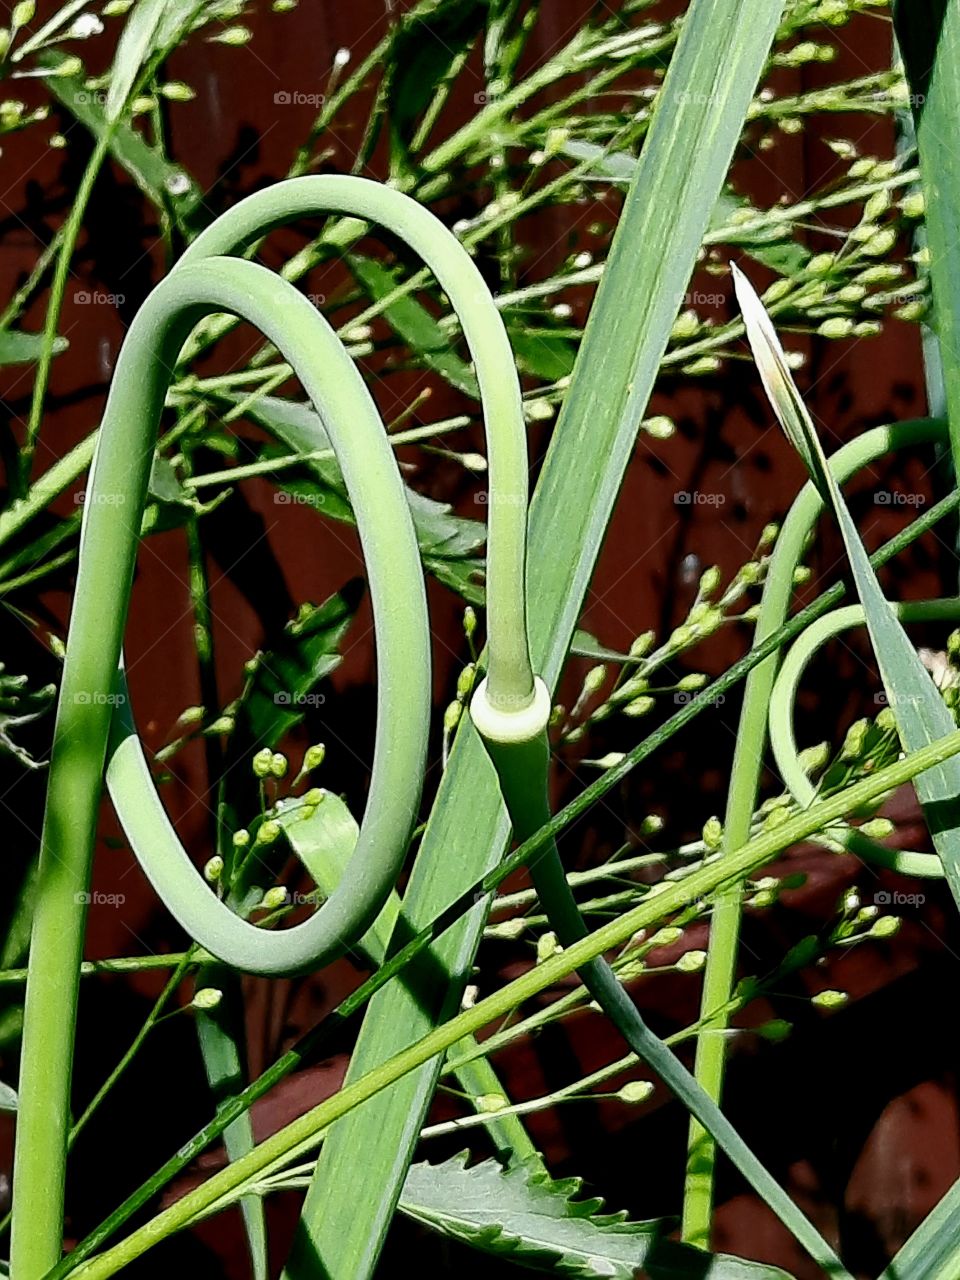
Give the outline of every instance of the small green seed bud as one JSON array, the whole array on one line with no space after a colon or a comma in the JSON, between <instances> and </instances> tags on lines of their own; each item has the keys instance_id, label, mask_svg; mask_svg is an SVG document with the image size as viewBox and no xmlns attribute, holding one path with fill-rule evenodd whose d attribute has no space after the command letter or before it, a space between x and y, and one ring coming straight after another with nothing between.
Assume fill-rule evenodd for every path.
<instances>
[{"instance_id":1,"label":"small green seed bud","mask_svg":"<svg viewBox=\"0 0 960 1280\"><path fill-rule=\"evenodd\" d=\"M848 1003L849 997L847 993L837 990L826 990L819 993L812 998L812 1003L819 1008L831 1009L840 1007Z\"/></svg>"},{"instance_id":2,"label":"small green seed bud","mask_svg":"<svg viewBox=\"0 0 960 1280\"><path fill-rule=\"evenodd\" d=\"M587 673L584 679L582 689L582 696L586 697L594 695L600 690L607 676L607 669L602 663L590 669Z\"/></svg>"},{"instance_id":3,"label":"small green seed bud","mask_svg":"<svg viewBox=\"0 0 960 1280\"><path fill-rule=\"evenodd\" d=\"M875 163L874 157L862 157L854 162L848 170L848 176L852 179L860 179L865 177L873 170Z\"/></svg>"},{"instance_id":4,"label":"small green seed bud","mask_svg":"<svg viewBox=\"0 0 960 1280\"><path fill-rule=\"evenodd\" d=\"M859 759L865 747L869 729L869 720L862 718L852 724L846 734L840 755L843 761L853 761Z\"/></svg>"},{"instance_id":5,"label":"small green seed bud","mask_svg":"<svg viewBox=\"0 0 960 1280\"><path fill-rule=\"evenodd\" d=\"M202 988L195 993L191 1003L194 1008L203 1011L209 1011L218 1007L222 1000L222 991L215 988Z\"/></svg>"},{"instance_id":6,"label":"small green seed bud","mask_svg":"<svg viewBox=\"0 0 960 1280\"><path fill-rule=\"evenodd\" d=\"M620 764L625 758L625 753L613 751L608 753L601 757L589 762L598 767L605 770L613 768Z\"/></svg>"},{"instance_id":7,"label":"small green seed bud","mask_svg":"<svg viewBox=\"0 0 960 1280\"><path fill-rule=\"evenodd\" d=\"M252 31L247 27L240 25L236 25L209 37L210 42L214 42L233 47L239 47L247 44L252 38Z\"/></svg>"},{"instance_id":8,"label":"small green seed bud","mask_svg":"<svg viewBox=\"0 0 960 1280\"><path fill-rule=\"evenodd\" d=\"M900 918L895 916L888 915L879 917L871 927L869 931L870 936L878 938L887 938L895 936L899 931L902 923Z\"/></svg>"},{"instance_id":9,"label":"small green seed bud","mask_svg":"<svg viewBox=\"0 0 960 1280\"><path fill-rule=\"evenodd\" d=\"M241 828L234 833L232 839L233 846L238 849L246 848L250 843L250 834L248 830Z\"/></svg>"},{"instance_id":10,"label":"small green seed bud","mask_svg":"<svg viewBox=\"0 0 960 1280\"><path fill-rule=\"evenodd\" d=\"M252 763L253 774L260 779L264 779L270 776L273 757L273 752L268 748L263 748L254 755Z\"/></svg>"},{"instance_id":11,"label":"small green seed bud","mask_svg":"<svg viewBox=\"0 0 960 1280\"><path fill-rule=\"evenodd\" d=\"M649 940L650 947L658 947L671 946L680 940L683 935L682 929L676 926L665 926L657 931Z\"/></svg>"},{"instance_id":12,"label":"small green seed bud","mask_svg":"<svg viewBox=\"0 0 960 1280\"><path fill-rule=\"evenodd\" d=\"M265 910L273 910L278 909L286 905L289 899L289 895L287 889L283 886L272 886L264 894L260 904L261 908Z\"/></svg>"},{"instance_id":13,"label":"small green seed bud","mask_svg":"<svg viewBox=\"0 0 960 1280\"><path fill-rule=\"evenodd\" d=\"M888 191L884 190L876 192L870 196L864 207L863 217L865 221L874 222L883 216L891 206L891 197Z\"/></svg>"},{"instance_id":14,"label":"small green seed bud","mask_svg":"<svg viewBox=\"0 0 960 1280\"><path fill-rule=\"evenodd\" d=\"M558 940L556 933L549 931L538 937L536 951L537 963L541 963L563 950Z\"/></svg>"},{"instance_id":15,"label":"small green seed bud","mask_svg":"<svg viewBox=\"0 0 960 1280\"><path fill-rule=\"evenodd\" d=\"M627 703L622 709L624 715L633 718L638 718L648 714L652 711L655 706L655 702L654 698L648 695L641 695L641 696Z\"/></svg>"},{"instance_id":16,"label":"small green seed bud","mask_svg":"<svg viewBox=\"0 0 960 1280\"><path fill-rule=\"evenodd\" d=\"M860 828L861 833L874 840L882 840L892 835L895 829L894 823L887 818L877 817L862 824Z\"/></svg>"},{"instance_id":17,"label":"small green seed bud","mask_svg":"<svg viewBox=\"0 0 960 1280\"><path fill-rule=\"evenodd\" d=\"M806 269L807 273L814 276L827 274L832 269L836 262L836 255L832 253L821 253L811 258L807 265Z\"/></svg>"},{"instance_id":18,"label":"small green seed bud","mask_svg":"<svg viewBox=\"0 0 960 1280\"><path fill-rule=\"evenodd\" d=\"M312 788L303 795L303 803L307 806L314 808L318 806L324 799L326 793L323 788Z\"/></svg>"},{"instance_id":19,"label":"small green seed bud","mask_svg":"<svg viewBox=\"0 0 960 1280\"><path fill-rule=\"evenodd\" d=\"M658 415L645 420L642 424L642 429L654 439L665 440L672 438L675 434L676 428L674 421L669 417L662 415Z\"/></svg>"},{"instance_id":20,"label":"small green seed bud","mask_svg":"<svg viewBox=\"0 0 960 1280\"><path fill-rule=\"evenodd\" d=\"M483 1114L493 1114L502 1111L509 1105L507 1099L501 1094L488 1094L478 1095L475 1099L475 1104L477 1111Z\"/></svg>"},{"instance_id":21,"label":"small green seed bud","mask_svg":"<svg viewBox=\"0 0 960 1280\"><path fill-rule=\"evenodd\" d=\"M711 816L704 825L702 831L702 836L704 843L709 850L714 850L719 848L722 842L723 832L723 828L720 819L716 816Z\"/></svg>"},{"instance_id":22,"label":"small green seed bud","mask_svg":"<svg viewBox=\"0 0 960 1280\"><path fill-rule=\"evenodd\" d=\"M211 884L215 884L220 881L224 868L224 861L221 856L216 855L208 860L203 869L204 878Z\"/></svg>"},{"instance_id":23,"label":"small green seed bud","mask_svg":"<svg viewBox=\"0 0 960 1280\"><path fill-rule=\"evenodd\" d=\"M703 356L682 367L683 372L692 377L707 376L718 371L722 363L718 356Z\"/></svg>"},{"instance_id":24,"label":"small green seed bud","mask_svg":"<svg viewBox=\"0 0 960 1280\"><path fill-rule=\"evenodd\" d=\"M901 202L900 208L904 216L911 219L918 219L924 216L925 210L925 200L922 192L918 190L914 192L909 193Z\"/></svg>"},{"instance_id":25,"label":"small green seed bud","mask_svg":"<svg viewBox=\"0 0 960 1280\"><path fill-rule=\"evenodd\" d=\"M677 962L676 968L681 972L688 973L696 972L700 970L704 967L707 957L707 953L702 950L691 950L683 954Z\"/></svg>"},{"instance_id":26,"label":"small green seed bud","mask_svg":"<svg viewBox=\"0 0 960 1280\"><path fill-rule=\"evenodd\" d=\"M326 749L324 743L317 743L308 747L304 755L302 769L303 773L312 772L320 768L324 761Z\"/></svg>"},{"instance_id":27,"label":"small green seed bud","mask_svg":"<svg viewBox=\"0 0 960 1280\"><path fill-rule=\"evenodd\" d=\"M781 278L773 282L765 291L762 298L763 302L768 305L772 304L780 300L790 293L793 286L791 281L786 278Z\"/></svg>"},{"instance_id":28,"label":"small green seed bud","mask_svg":"<svg viewBox=\"0 0 960 1280\"><path fill-rule=\"evenodd\" d=\"M280 823L272 819L262 823L258 829L256 839L256 843L264 845L271 844L278 839L282 831Z\"/></svg>"},{"instance_id":29,"label":"small green seed bud","mask_svg":"<svg viewBox=\"0 0 960 1280\"><path fill-rule=\"evenodd\" d=\"M21 0L13 8L11 25L14 30L18 29L31 21L35 14L35 0Z\"/></svg>"},{"instance_id":30,"label":"small green seed bud","mask_svg":"<svg viewBox=\"0 0 960 1280\"><path fill-rule=\"evenodd\" d=\"M186 83L178 81L172 81L161 85L159 89L160 94L168 100L176 102L188 102L195 98L195 91Z\"/></svg>"},{"instance_id":31,"label":"small green seed bud","mask_svg":"<svg viewBox=\"0 0 960 1280\"><path fill-rule=\"evenodd\" d=\"M893 228L888 227L880 230L865 243L862 251L866 256L881 257L888 253L896 245L897 233Z\"/></svg>"},{"instance_id":32,"label":"small green seed bud","mask_svg":"<svg viewBox=\"0 0 960 1280\"><path fill-rule=\"evenodd\" d=\"M286 774L288 770L288 762L287 757L282 753L276 752L272 754L270 764L270 775L277 779L282 779Z\"/></svg>"},{"instance_id":33,"label":"small green seed bud","mask_svg":"<svg viewBox=\"0 0 960 1280\"><path fill-rule=\"evenodd\" d=\"M758 1034L767 1040L776 1043L784 1040L791 1034L792 1025L789 1021L782 1019L771 1019L757 1028Z\"/></svg>"},{"instance_id":34,"label":"small green seed bud","mask_svg":"<svg viewBox=\"0 0 960 1280\"><path fill-rule=\"evenodd\" d=\"M814 775L823 769L830 759L830 748L828 742L823 742L814 746L805 749L799 753L798 760L801 767L808 776Z\"/></svg>"},{"instance_id":35,"label":"small green seed bud","mask_svg":"<svg viewBox=\"0 0 960 1280\"><path fill-rule=\"evenodd\" d=\"M461 718L463 709L463 704L457 701L449 703L445 711L443 719L444 731L451 734L456 728Z\"/></svg>"},{"instance_id":36,"label":"small green seed bud","mask_svg":"<svg viewBox=\"0 0 960 1280\"><path fill-rule=\"evenodd\" d=\"M671 338L677 340L693 337L699 331L701 322L698 314L695 310L689 309L680 313L672 328Z\"/></svg>"},{"instance_id":37,"label":"small green seed bud","mask_svg":"<svg viewBox=\"0 0 960 1280\"><path fill-rule=\"evenodd\" d=\"M634 1105L642 1104L650 1098L656 1089L650 1081L630 1081L619 1090L616 1096L624 1102Z\"/></svg>"},{"instance_id":38,"label":"small green seed bud","mask_svg":"<svg viewBox=\"0 0 960 1280\"><path fill-rule=\"evenodd\" d=\"M525 931L526 926L522 917L518 917L489 926L487 932L491 936L508 940L515 940L522 936Z\"/></svg>"},{"instance_id":39,"label":"small green seed bud","mask_svg":"<svg viewBox=\"0 0 960 1280\"><path fill-rule=\"evenodd\" d=\"M704 597L708 597L714 594L720 586L721 580L721 572L718 566L710 566L701 576L699 586L699 594Z\"/></svg>"},{"instance_id":40,"label":"small green seed bud","mask_svg":"<svg viewBox=\"0 0 960 1280\"><path fill-rule=\"evenodd\" d=\"M829 318L821 323L817 331L821 336L832 339L840 339L848 337L854 332L854 322L846 317L835 316Z\"/></svg>"},{"instance_id":41,"label":"small green seed bud","mask_svg":"<svg viewBox=\"0 0 960 1280\"><path fill-rule=\"evenodd\" d=\"M640 635L631 643L629 652L632 657L637 658L645 656L651 649L655 641L655 634L652 630L648 630Z\"/></svg>"},{"instance_id":42,"label":"small green seed bud","mask_svg":"<svg viewBox=\"0 0 960 1280\"><path fill-rule=\"evenodd\" d=\"M474 684L476 672L475 666L471 663L466 666L461 672L457 681L457 698L462 701L466 699L470 693Z\"/></svg>"},{"instance_id":43,"label":"small green seed bud","mask_svg":"<svg viewBox=\"0 0 960 1280\"><path fill-rule=\"evenodd\" d=\"M704 673L690 673L682 678L677 685L679 690L688 692L695 691L702 689L707 682L708 678Z\"/></svg>"},{"instance_id":44,"label":"small green seed bud","mask_svg":"<svg viewBox=\"0 0 960 1280\"><path fill-rule=\"evenodd\" d=\"M467 639L472 638L476 630L477 622L477 616L473 607L468 605L464 611L463 620L463 628Z\"/></svg>"},{"instance_id":45,"label":"small green seed bud","mask_svg":"<svg viewBox=\"0 0 960 1280\"><path fill-rule=\"evenodd\" d=\"M642 821L640 825L640 833L643 837L657 834L664 828L664 820L659 814L648 814Z\"/></svg>"}]
</instances>

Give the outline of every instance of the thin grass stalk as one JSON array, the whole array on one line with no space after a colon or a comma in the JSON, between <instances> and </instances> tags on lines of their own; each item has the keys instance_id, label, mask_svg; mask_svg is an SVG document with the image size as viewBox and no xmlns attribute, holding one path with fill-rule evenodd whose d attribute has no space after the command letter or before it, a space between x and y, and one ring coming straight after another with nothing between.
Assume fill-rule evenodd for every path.
<instances>
[{"instance_id":1,"label":"thin grass stalk","mask_svg":"<svg viewBox=\"0 0 960 1280\"><path fill-rule=\"evenodd\" d=\"M59 1280L96 1252L122 1225L223 1133L227 1125L292 1071L308 1063L341 1033L344 1023L390 983L484 897L493 893L509 876L534 862L543 848L628 777L632 771L711 704L709 696L685 703L673 716L551 818L538 833L473 884L399 948L322 1022L238 1095L191 1140L187 1142L77 1246L51 1274L48 1280ZM711 683L708 692L714 699L736 686L750 671L828 612L844 598L845 586L839 581ZM872 556L873 567L881 567L960 505L960 494L954 493L932 506Z\"/></svg>"},{"instance_id":2,"label":"thin grass stalk","mask_svg":"<svg viewBox=\"0 0 960 1280\"><path fill-rule=\"evenodd\" d=\"M464 1036L474 1034L606 952L624 944L637 930L648 927L665 912L673 913L768 864L779 853L884 794L960 753L959 729L806 810L750 842L731 856L713 861L541 963L381 1064L258 1145L250 1154L211 1177L111 1249L75 1268L76 1280L106 1280L270 1166L276 1168L340 1119L426 1062L446 1052Z\"/></svg>"},{"instance_id":3,"label":"thin grass stalk","mask_svg":"<svg viewBox=\"0 0 960 1280\"><path fill-rule=\"evenodd\" d=\"M727 1041L728 1011L735 973L741 915L742 888L733 884L713 905L701 1005L702 1029L697 1040L695 1074L702 1087L718 1102L722 1096ZM764 764L768 714L780 660L779 650L755 666L746 680L723 828L722 855L728 858L749 841ZM793 593L793 574L802 557L804 545L825 506L813 483L808 482L795 500L780 531L769 566L754 637L754 649L760 649L785 623ZM696 1120L690 1126L683 1220L684 1239L704 1247L709 1242L712 1218L717 1146ZM830 461L831 469L841 484L888 452L944 440L946 425L932 420L917 420L872 429L835 452Z\"/></svg>"}]
</instances>

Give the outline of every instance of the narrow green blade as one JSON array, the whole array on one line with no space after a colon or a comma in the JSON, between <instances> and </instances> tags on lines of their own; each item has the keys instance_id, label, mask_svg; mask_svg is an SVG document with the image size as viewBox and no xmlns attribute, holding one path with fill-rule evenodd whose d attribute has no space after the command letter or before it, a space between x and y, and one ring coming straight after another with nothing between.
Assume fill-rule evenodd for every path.
<instances>
[{"instance_id":1,"label":"narrow green blade","mask_svg":"<svg viewBox=\"0 0 960 1280\"><path fill-rule=\"evenodd\" d=\"M734 266L734 281L752 351L774 412L789 439L793 442L839 524L883 682L905 748L911 752L954 730L953 718L890 605L885 598L845 502L827 463L817 433L795 386L773 326L749 280ZM952 760L918 778L916 788L936 848L955 899L960 906L960 763Z\"/></svg>"},{"instance_id":2,"label":"narrow green blade","mask_svg":"<svg viewBox=\"0 0 960 1280\"><path fill-rule=\"evenodd\" d=\"M894 0L895 30L909 85L913 110L925 207L925 224L930 257L930 273L934 314L955 475L960 475L960 246L957 221L960 216L960 153L955 142L960 124L960 7L955 0Z\"/></svg>"},{"instance_id":3,"label":"narrow green blade","mask_svg":"<svg viewBox=\"0 0 960 1280\"><path fill-rule=\"evenodd\" d=\"M557 682L643 414L782 11L782 0L693 0L630 190L530 511L529 611L533 659L548 686ZM341 1280L372 1274L434 1089L438 1063L413 1073L334 1126L324 1145L285 1276L287 1280L305 1280L319 1273ZM500 859L509 834L493 769L471 724L460 729L410 881L393 940L401 943ZM487 906L484 902L371 1002L349 1068L353 1080L417 1039L458 1007L482 930Z\"/></svg>"},{"instance_id":4,"label":"narrow green blade","mask_svg":"<svg viewBox=\"0 0 960 1280\"><path fill-rule=\"evenodd\" d=\"M909 1238L878 1280L953 1280L960 1272L960 1236L958 1236L957 1223L960 1212L960 1182L957 1182Z\"/></svg>"}]
</instances>

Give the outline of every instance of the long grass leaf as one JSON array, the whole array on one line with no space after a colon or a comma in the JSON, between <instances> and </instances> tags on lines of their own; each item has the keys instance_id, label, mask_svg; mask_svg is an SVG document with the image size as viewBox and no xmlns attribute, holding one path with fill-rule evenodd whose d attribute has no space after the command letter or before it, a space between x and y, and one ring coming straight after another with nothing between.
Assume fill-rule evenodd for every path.
<instances>
[{"instance_id":1,"label":"long grass leaf","mask_svg":"<svg viewBox=\"0 0 960 1280\"><path fill-rule=\"evenodd\" d=\"M772 324L749 280L734 266L734 280L748 336L760 374L776 416L805 461L814 480L839 523L886 693L906 750L916 751L954 728L953 717L921 661L892 608L886 600L840 490L829 468L815 429L796 388ZM960 765L952 760L918 780L917 790L936 848L955 899L960 905Z\"/></svg>"},{"instance_id":2,"label":"long grass leaf","mask_svg":"<svg viewBox=\"0 0 960 1280\"><path fill-rule=\"evenodd\" d=\"M960 122L960 7L952 0L894 0L894 20L897 39L908 81L913 111L925 208L925 227L929 253L935 329L940 358L936 365L943 384L955 476L960 474L960 239L957 234L957 219L960 212L960 156L955 143Z\"/></svg>"},{"instance_id":3,"label":"long grass leaf","mask_svg":"<svg viewBox=\"0 0 960 1280\"><path fill-rule=\"evenodd\" d=\"M631 187L587 327L572 380L533 499L530 518L529 601L532 654L543 678L552 686L560 673L624 472L704 234L708 226L783 8L779 0L695 0L690 8ZM287 1280L302 1280L320 1270L339 1280L372 1274L436 1083L437 1064L428 1064L334 1127L325 1143L287 1270ZM401 943L501 858L509 833L493 770L471 725L459 732L409 884L393 944ZM352 1081L417 1039L458 1007L480 937L486 909L482 902L398 982L393 982L370 1003L347 1076Z\"/></svg>"}]
</instances>

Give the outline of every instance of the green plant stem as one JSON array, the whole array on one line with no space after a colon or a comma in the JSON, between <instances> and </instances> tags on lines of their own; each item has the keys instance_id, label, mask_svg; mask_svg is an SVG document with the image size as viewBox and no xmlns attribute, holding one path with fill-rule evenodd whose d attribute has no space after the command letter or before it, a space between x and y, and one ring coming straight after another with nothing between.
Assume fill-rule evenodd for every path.
<instances>
[{"instance_id":1,"label":"green plant stem","mask_svg":"<svg viewBox=\"0 0 960 1280\"><path fill-rule=\"evenodd\" d=\"M733 885L714 904L701 1004L705 1025L698 1038L695 1075L706 1092L717 1101L722 1095L729 1002L735 971L741 913L740 887ZM753 669L745 686L725 816L722 850L726 859L749 840L763 765L767 718L778 667L776 652ZM808 482L795 500L780 532L768 570L754 640L756 649L781 628L793 594L793 573L801 559L806 540L824 506L813 484ZM705 1247L710 1238L716 1154L715 1145L695 1119L690 1127L683 1219L684 1239ZM889 451L942 440L947 432L944 423L922 419L869 430L836 452L829 463L841 483Z\"/></svg>"},{"instance_id":2,"label":"green plant stem","mask_svg":"<svg viewBox=\"0 0 960 1280\"><path fill-rule=\"evenodd\" d=\"M526 449L518 381L503 374L512 355L503 325L475 266L454 237L406 197L363 179L316 177L279 185L247 199L202 234L139 311L121 352L101 432L85 512L76 598L58 707L27 988L13 1235L14 1267L21 1280L35 1280L57 1263L60 1250L72 1045L87 890L102 773L114 703L121 703L107 777L127 837L161 897L192 936L235 968L271 973L296 972L321 964L367 930L394 886L418 806L424 771L430 697L429 627L416 538L393 453L369 393L348 354L308 300L259 265L222 256L302 213L346 209L392 226L434 267L448 296L463 304L462 318L488 413L491 503L488 527L489 676L493 696L514 707L533 697L525 624ZM197 892L199 878L156 795L117 667L155 436L175 358L198 319L219 310L249 317L294 367L328 427L354 504L374 602L380 669L377 740L367 811L353 856L340 883L319 911L301 926L265 935L209 892Z\"/></svg>"},{"instance_id":3,"label":"green plant stem","mask_svg":"<svg viewBox=\"0 0 960 1280\"><path fill-rule=\"evenodd\" d=\"M530 507L529 596L531 650L535 669L550 689L557 681L658 370L782 10L779 0L745 7L733 0L696 0L687 12L654 119L620 218L563 405ZM308 1266L324 1268L340 1280L364 1280L372 1274L436 1083L436 1065L432 1063L334 1129L324 1144L285 1280L302 1280ZM398 942L430 920L447 901L501 858L509 830L486 755L472 730L458 732L407 888ZM482 933L484 908L482 904L419 963L405 987L397 983L371 1003L351 1058L348 1080L356 1080L456 1008ZM357 1167L356 1150L377 1152Z\"/></svg>"},{"instance_id":4,"label":"green plant stem","mask_svg":"<svg viewBox=\"0 0 960 1280\"><path fill-rule=\"evenodd\" d=\"M323 1046L332 1032L338 1035L345 1021L360 1009L479 901L534 858L538 850L622 782L635 768L712 703L706 696L685 704L666 722L554 816L539 834L458 894L452 902L423 925L317 1027L267 1069L133 1193L51 1273L49 1280L59 1280L89 1257L162 1188L223 1133L229 1123ZM842 600L846 587L839 581L762 643L758 644L710 685L708 691L714 698L736 686L748 673ZM875 568L887 563L945 516L960 507L960 493L955 492L928 509L871 557Z\"/></svg>"},{"instance_id":5,"label":"green plant stem","mask_svg":"<svg viewBox=\"0 0 960 1280\"><path fill-rule=\"evenodd\" d=\"M78 974L81 978L106 974L126 974L178 968L188 957L191 965L203 963L213 957L199 948L195 948L189 952L169 953L131 957L120 957L96 961L83 961ZM0 986L20 986L27 982L28 968L14 968L0 971Z\"/></svg>"},{"instance_id":6,"label":"green plant stem","mask_svg":"<svg viewBox=\"0 0 960 1280\"><path fill-rule=\"evenodd\" d=\"M865 625L865 614L862 605L851 605L832 612L819 619L798 638L785 657L772 692L768 717L771 749L784 784L798 805L804 807L815 798L817 791L801 764L793 731L793 711L798 685L806 667L822 646L846 628ZM944 878L944 867L937 853L921 853L887 848L870 839L854 827L830 834L829 841L833 846L842 848L871 865L887 867L903 875ZM957 622L960 618L960 599L948 599L897 603L893 607L900 622Z\"/></svg>"},{"instance_id":7,"label":"green plant stem","mask_svg":"<svg viewBox=\"0 0 960 1280\"><path fill-rule=\"evenodd\" d=\"M377 793L377 824L363 836L341 887L309 922L268 938L209 893L197 893L197 873L182 846L162 847L147 812L139 811L130 839L145 833L150 874L189 931L241 968L278 963L296 971L324 950L338 950L355 931L349 916L366 928L392 887L418 803L430 694L426 607L416 543L399 475L374 405L349 357L312 305L287 285L291 305L278 316L276 277L256 264L218 260L180 268L155 290L134 321L119 360L104 420L85 515L77 590L58 707L32 936L23 1041L12 1252L14 1272L24 1280L37 1280L59 1261L74 1021L92 851L107 740L116 694L117 667L156 429L174 359L196 319L218 307L249 315L296 365L316 405L324 407L349 487L370 483L377 495L372 526L358 503L358 524L370 564L371 589L391 640L381 651L382 670L397 662L397 673L380 681L380 725L405 724L410 754L379 752L370 788ZM120 792L131 753L114 753ZM316 376L320 351L329 369L341 365L337 380ZM165 813L147 775L155 809Z\"/></svg>"},{"instance_id":8,"label":"green plant stem","mask_svg":"<svg viewBox=\"0 0 960 1280\"><path fill-rule=\"evenodd\" d=\"M216 1174L105 1253L84 1263L73 1271L78 1280L105 1280L257 1174L330 1127L333 1122L430 1059L447 1051L465 1035L478 1033L490 1023L613 948L625 943L635 932L769 863L777 854L886 792L937 766L960 752L960 729L808 809L752 841L728 857L711 862L682 881L672 884L628 913L580 939L375 1068L258 1145L249 1155ZM542 849L552 837L538 833L523 851L525 863L533 862L534 845Z\"/></svg>"},{"instance_id":9,"label":"green plant stem","mask_svg":"<svg viewBox=\"0 0 960 1280\"><path fill-rule=\"evenodd\" d=\"M109 151L115 128L109 124L95 143L81 179L66 222L53 276L45 318L42 350L37 365L32 399L25 440L20 452L20 490L27 490L34 455L41 426L58 328L73 255L96 179Z\"/></svg>"},{"instance_id":10,"label":"green plant stem","mask_svg":"<svg viewBox=\"0 0 960 1280\"><path fill-rule=\"evenodd\" d=\"M130 1045L71 1128L67 1148L71 1148L104 1099L136 1056L150 1032L160 1018L167 1003L189 970L198 961L194 949L182 954L167 982Z\"/></svg>"}]
</instances>

